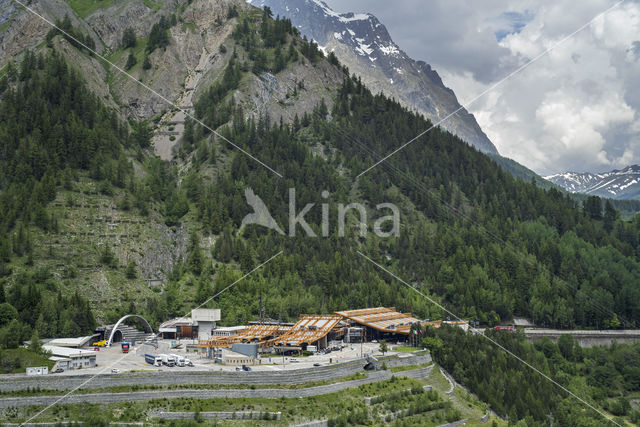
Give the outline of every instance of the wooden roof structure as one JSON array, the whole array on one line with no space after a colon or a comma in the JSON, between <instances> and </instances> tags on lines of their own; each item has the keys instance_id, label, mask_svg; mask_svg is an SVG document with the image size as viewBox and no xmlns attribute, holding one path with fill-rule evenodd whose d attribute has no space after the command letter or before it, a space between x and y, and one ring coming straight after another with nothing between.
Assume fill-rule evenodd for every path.
<instances>
[{"instance_id":1,"label":"wooden roof structure","mask_svg":"<svg viewBox=\"0 0 640 427\"><path fill-rule=\"evenodd\" d=\"M246 327L246 329L241 333L231 336L220 336L212 337L207 340L200 340L198 347L205 348L210 348L231 347L232 343L255 342L262 346L266 341L284 334L292 328L290 326L286 326L274 324L254 324Z\"/></svg>"},{"instance_id":2,"label":"wooden roof structure","mask_svg":"<svg viewBox=\"0 0 640 427\"><path fill-rule=\"evenodd\" d=\"M382 332L408 335L412 324L418 323L422 324L426 323L416 318L410 313L401 313L396 311L395 307L388 308L384 307L371 308L354 310L341 311L334 313L361 325L375 329Z\"/></svg>"},{"instance_id":3,"label":"wooden roof structure","mask_svg":"<svg viewBox=\"0 0 640 427\"><path fill-rule=\"evenodd\" d=\"M338 315L302 315L299 321L286 333L275 339L271 340L270 345L299 346L303 344L312 344L323 338L337 326L343 318Z\"/></svg>"}]
</instances>

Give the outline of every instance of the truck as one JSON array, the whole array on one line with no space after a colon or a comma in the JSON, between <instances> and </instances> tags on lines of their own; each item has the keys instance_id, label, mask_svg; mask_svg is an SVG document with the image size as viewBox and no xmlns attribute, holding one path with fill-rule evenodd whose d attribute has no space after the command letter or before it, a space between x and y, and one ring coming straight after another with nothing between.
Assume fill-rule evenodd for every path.
<instances>
[{"instance_id":1,"label":"truck","mask_svg":"<svg viewBox=\"0 0 640 427\"><path fill-rule=\"evenodd\" d=\"M174 358L176 366L183 367L185 366L185 358L182 356L175 354L170 354L170 356Z\"/></svg>"},{"instance_id":2,"label":"truck","mask_svg":"<svg viewBox=\"0 0 640 427\"><path fill-rule=\"evenodd\" d=\"M130 344L129 342L122 342L121 345L122 353L127 353L129 352Z\"/></svg>"},{"instance_id":3,"label":"truck","mask_svg":"<svg viewBox=\"0 0 640 427\"><path fill-rule=\"evenodd\" d=\"M167 366L171 367L175 366L175 360L172 356L165 354L159 354L158 356L161 358L162 364Z\"/></svg>"},{"instance_id":4,"label":"truck","mask_svg":"<svg viewBox=\"0 0 640 427\"><path fill-rule=\"evenodd\" d=\"M145 362L150 364L154 366L158 366L158 367L162 365L162 357L151 354L145 354Z\"/></svg>"}]
</instances>

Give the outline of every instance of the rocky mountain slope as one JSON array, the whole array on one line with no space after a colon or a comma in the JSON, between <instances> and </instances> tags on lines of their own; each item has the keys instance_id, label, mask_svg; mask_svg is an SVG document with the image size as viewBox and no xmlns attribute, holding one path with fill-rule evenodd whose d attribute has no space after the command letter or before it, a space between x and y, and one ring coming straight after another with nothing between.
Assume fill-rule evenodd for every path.
<instances>
[{"instance_id":1,"label":"rocky mountain slope","mask_svg":"<svg viewBox=\"0 0 640 427\"><path fill-rule=\"evenodd\" d=\"M143 152L127 151L134 172L129 189L111 187L105 191L100 190L100 180L82 171L74 176L68 188L61 188L47 209L51 217L56 217L57 231L51 234L34 227L29 236L35 267L50 270L56 278L65 279L64 290L70 293L75 289L91 300L100 319L104 319L106 308L116 306L123 295L134 300L150 297L154 285L166 283L169 274L178 262L186 257L191 219L185 216L181 224L169 226L163 219L163 206L152 203L142 212L131 207L133 187L143 184L149 173L147 161L155 154L161 159L179 165L178 182L191 167L190 155L178 160L176 147L182 139L188 117L196 115L194 105L223 74L234 55L246 60L247 53L231 35L240 18L228 16L232 9L242 16L260 12L240 1L226 0L161 1L126 0L106 3L104 8L95 2L79 3L86 9L76 10L63 0L41 0L30 5L34 11L52 22L58 22L68 17L74 33L94 39L96 52L127 72L128 76L109 66L98 57L59 35L47 42L46 38L52 27L34 14L16 7L12 1L0 0L0 82L7 77L8 62L18 72L27 50L45 55L50 49L62 55L67 64L78 71L86 87L124 122L148 124L150 134L149 148ZM224 98L242 107L245 117L256 121L267 116L272 123L289 123L310 113L322 102L331 107L334 93L343 78L342 71L325 60L315 62L291 61L276 74L244 72L236 89ZM169 44L150 52L146 49L152 27L162 19L171 20L172 15L180 17L167 31ZM231 163L230 153L223 147L216 149L217 173L226 173ZM122 46L123 33L129 28L134 30L137 40L136 46L129 49ZM108 248L113 254L116 274L100 260L103 248ZM135 279L126 279L124 271L129 262L136 266ZM129 54L137 59L137 64L129 68L126 64ZM211 235L203 245L211 248L216 238ZM23 265L16 260L10 270L19 271ZM145 69L142 64L147 56L152 67ZM5 184L0 178L0 196ZM214 173L210 167L202 176Z\"/></svg>"},{"instance_id":2,"label":"rocky mountain slope","mask_svg":"<svg viewBox=\"0 0 640 427\"><path fill-rule=\"evenodd\" d=\"M547 282L533 270L530 277L513 276L504 266L517 265L520 254L486 254L501 247L495 236L515 242L522 252L532 238L525 225L535 221L561 247L561 233L574 229L581 240L597 245L588 231L602 226L585 217L559 191L545 192L506 173L487 157L440 128L431 132L427 142L410 146L395 158L405 176L391 162L355 180L356 175L372 164L371 152L387 153L429 125L391 100L375 94L332 59L323 56L313 43L303 40L288 19L282 20L239 0L64 2L41 0L33 5L51 21L70 16L63 25L120 68L127 68L127 76L69 38L40 27L26 11L14 10L0 31L1 61L6 65L0 72L0 202L9 208L0 210L0 282L16 304L21 302L16 290L24 283L36 284L48 298L77 291L91 301L99 320L135 310L125 303L145 303L144 311L159 322L193 305L285 247L281 269L232 293L220 302L229 323L243 322L255 316L257 290L263 293L268 317L290 319L304 312L331 312L341 308L391 304L428 318L434 314L428 302L399 291L399 284L387 283L362 263L355 249L387 254L429 291L491 325L514 314L527 315L549 326L585 322L564 309L575 302L553 297L549 312L565 314L551 318L542 313L549 304L527 305L534 291L525 286ZM251 212L244 197L247 187L259 195L280 225L290 223L288 189L296 187L296 206L315 205L307 217L320 235L320 205L358 201L370 209L369 224L379 204L394 203L402 213L403 238L383 241L373 234L350 238L361 222L355 212L349 213L348 238L291 239L255 227L239 232L244 216ZM75 104L57 102L78 88L63 77L62 69L72 69L102 107L92 109L102 120L99 139L91 133L94 119ZM621 242L612 234L605 243L628 257L635 253L637 240ZM12 109L12 105L39 105L46 101L58 120L54 124L34 108ZM475 220L479 238L467 236L469 224L448 220L459 213ZM464 255L475 268L458 271L458 246L474 247ZM283 174L277 177L235 147L241 147ZM374 23L359 15L335 16L338 23ZM614 230L624 237L637 235L636 224L621 224ZM598 269L610 268L598 259L598 251L583 263ZM122 40L127 27L133 30L137 42L127 48ZM36 129L14 126L23 111ZM604 325L607 318L594 314L587 318L590 325ZM63 82L58 94L41 88ZM486 276L472 292L464 286ZM132 14L148 24L139 26L128 19ZM580 269L575 277L586 280L591 273ZM20 54L16 46L33 49L34 54ZM634 277L616 284L620 288L634 282ZM332 231L338 216L331 207ZM211 130L238 144L233 147ZM187 118L194 114L206 127ZM546 263L546 252L534 254ZM483 298L484 290L499 298ZM41 90L50 98L37 97ZM571 259L566 266L580 265Z\"/></svg>"},{"instance_id":3,"label":"rocky mountain slope","mask_svg":"<svg viewBox=\"0 0 640 427\"><path fill-rule=\"evenodd\" d=\"M622 169L604 173L584 173L568 172L556 174L545 177L548 180L560 186L573 193L581 193L622 200L629 199L640 199L640 165L632 165Z\"/></svg>"},{"instance_id":4,"label":"rocky mountain slope","mask_svg":"<svg viewBox=\"0 0 640 427\"><path fill-rule=\"evenodd\" d=\"M315 40L327 53L333 51L342 63L348 66L351 72L355 72L374 93L381 91L390 97L394 98L407 107L423 114L434 123L461 107L454 92L445 86L436 71L426 62L413 60L392 40L384 25L372 14L336 13L320 0L249 0L248 2L257 6L269 6L274 14L289 18L303 34ZM440 125L481 151L488 153L497 153L496 149L477 123L473 115L463 109Z\"/></svg>"}]
</instances>

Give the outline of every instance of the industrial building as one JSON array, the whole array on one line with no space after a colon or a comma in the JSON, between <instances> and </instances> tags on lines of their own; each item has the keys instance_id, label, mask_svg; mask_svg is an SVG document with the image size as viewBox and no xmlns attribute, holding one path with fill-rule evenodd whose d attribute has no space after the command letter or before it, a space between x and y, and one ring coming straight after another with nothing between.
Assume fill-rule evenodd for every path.
<instances>
[{"instance_id":1,"label":"industrial building","mask_svg":"<svg viewBox=\"0 0 640 427\"><path fill-rule=\"evenodd\" d=\"M258 364L260 363L260 360L254 357L240 353L238 353L228 349L221 349L221 362L226 365L235 366L248 366Z\"/></svg>"},{"instance_id":2,"label":"industrial building","mask_svg":"<svg viewBox=\"0 0 640 427\"><path fill-rule=\"evenodd\" d=\"M90 345L93 339L97 337L97 333L96 335L88 336L73 338L57 338L46 341L45 344L51 346L63 347L74 348L81 348Z\"/></svg>"},{"instance_id":3,"label":"industrial building","mask_svg":"<svg viewBox=\"0 0 640 427\"><path fill-rule=\"evenodd\" d=\"M236 326L224 327L219 327L213 330L210 337L228 337L237 335L242 333L246 330L247 326L243 325Z\"/></svg>"},{"instance_id":4,"label":"industrial building","mask_svg":"<svg viewBox=\"0 0 640 427\"><path fill-rule=\"evenodd\" d=\"M56 368L62 368L63 370L87 368L96 367L96 355L94 351L85 350L73 348L47 345L43 345L44 350L52 353L53 356L50 359L56 362Z\"/></svg>"},{"instance_id":5,"label":"industrial building","mask_svg":"<svg viewBox=\"0 0 640 427\"><path fill-rule=\"evenodd\" d=\"M161 324L158 331L163 339L182 339L187 338L189 339L196 338L200 340L207 340L213 336L216 329L216 324L221 318L221 313L220 309L193 309L190 317L181 317L170 320Z\"/></svg>"}]
</instances>

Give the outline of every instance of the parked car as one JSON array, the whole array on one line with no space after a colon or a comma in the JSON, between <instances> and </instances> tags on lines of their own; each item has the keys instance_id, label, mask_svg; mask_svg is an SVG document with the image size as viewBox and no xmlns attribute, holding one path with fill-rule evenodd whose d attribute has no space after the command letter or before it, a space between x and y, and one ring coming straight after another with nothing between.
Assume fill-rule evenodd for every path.
<instances>
[{"instance_id":1,"label":"parked car","mask_svg":"<svg viewBox=\"0 0 640 427\"><path fill-rule=\"evenodd\" d=\"M116 368L112 368L111 371L113 373L120 373L120 369Z\"/></svg>"},{"instance_id":2,"label":"parked car","mask_svg":"<svg viewBox=\"0 0 640 427\"><path fill-rule=\"evenodd\" d=\"M59 367L52 372L54 373L60 373L64 372L64 369L63 369Z\"/></svg>"},{"instance_id":3,"label":"parked car","mask_svg":"<svg viewBox=\"0 0 640 427\"><path fill-rule=\"evenodd\" d=\"M242 368L240 366L236 366L235 370L238 371L242 371Z\"/></svg>"},{"instance_id":4,"label":"parked car","mask_svg":"<svg viewBox=\"0 0 640 427\"><path fill-rule=\"evenodd\" d=\"M318 367L322 365L321 364L316 362L316 363L313 364L314 367Z\"/></svg>"},{"instance_id":5,"label":"parked car","mask_svg":"<svg viewBox=\"0 0 640 427\"><path fill-rule=\"evenodd\" d=\"M242 370L246 371L250 371L252 370L249 366L243 365L242 368Z\"/></svg>"}]
</instances>

